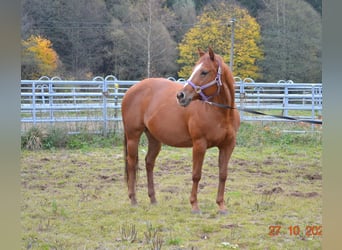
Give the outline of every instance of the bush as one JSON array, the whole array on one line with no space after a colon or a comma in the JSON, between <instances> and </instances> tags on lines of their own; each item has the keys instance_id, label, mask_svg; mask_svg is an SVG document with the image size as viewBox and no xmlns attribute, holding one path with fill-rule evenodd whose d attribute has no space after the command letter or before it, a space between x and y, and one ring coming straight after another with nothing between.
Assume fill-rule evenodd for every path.
<instances>
[{"instance_id":1,"label":"bush","mask_svg":"<svg viewBox=\"0 0 342 250\"><path fill-rule=\"evenodd\" d=\"M31 150L37 150L42 148L43 146L44 135L42 131L39 127L33 126L35 127L31 127L22 137L21 142L22 147Z\"/></svg>"},{"instance_id":2,"label":"bush","mask_svg":"<svg viewBox=\"0 0 342 250\"><path fill-rule=\"evenodd\" d=\"M69 135L69 139L68 141L67 148L72 149L80 149L85 148L91 145L93 140L94 135L87 133L81 132L83 133L77 134Z\"/></svg>"},{"instance_id":3,"label":"bush","mask_svg":"<svg viewBox=\"0 0 342 250\"><path fill-rule=\"evenodd\" d=\"M44 149L61 148L66 147L66 146L68 142L68 135L66 131L64 129L55 127L50 127L48 130L47 134L43 141L43 147Z\"/></svg>"},{"instance_id":4,"label":"bush","mask_svg":"<svg viewBox=\"0 0 342 250\"><path fill-rule=\"evenodd\" d=\"M111 133L106 136L99 134L93 134L86 131L82 131L77 134L69 134L65 129L57 127L49 127L46 132L41 127L34 126L21 136L21 148L30 150L49 149L59 148L80 149L84 149L90 147L106 147L121 146L123 141L123 135L120 133Z\"/></svg>"}]
</instances>

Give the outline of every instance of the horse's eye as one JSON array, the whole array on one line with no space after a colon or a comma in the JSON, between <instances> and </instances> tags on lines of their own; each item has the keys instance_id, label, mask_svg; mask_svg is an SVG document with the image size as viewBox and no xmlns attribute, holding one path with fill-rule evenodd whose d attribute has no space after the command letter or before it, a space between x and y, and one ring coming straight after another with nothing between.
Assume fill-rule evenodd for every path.
<instances>
[{"instance_id":1,"label":"horse's eye","mask_svg":"<svg viewBox=\"0 0 342 250\"><path fill-rule=\"evenodd\" d=\"M208 71L202 71L201 74L202 76L206 76L208 73Z\"/></svg>"}]
</instances>

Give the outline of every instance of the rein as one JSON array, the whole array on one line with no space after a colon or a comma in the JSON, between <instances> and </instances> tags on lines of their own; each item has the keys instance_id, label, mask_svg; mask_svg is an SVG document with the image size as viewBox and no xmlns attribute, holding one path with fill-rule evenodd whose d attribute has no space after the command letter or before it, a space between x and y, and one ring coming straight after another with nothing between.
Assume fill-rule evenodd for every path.
<instances>
[{"instance_id":1,"label":"rein","mask_svg":"<svg viewBox=\"0 0 342 250\"><path fill-rule=\"evenodd\" d=\"M288 116L275 115L265 114L265 113L249 109L243 108L234 107L227 105L217 103L213 102L206 101L204 102L214 106L227 109L237 109L237 110L246 112L259 115L267 116L271 116L276 118L285 119L298 122L303 122L313 124L318 124L322 125L322 121L316 120L304 119L300 119Z\"/></svg>"}]
</instances>

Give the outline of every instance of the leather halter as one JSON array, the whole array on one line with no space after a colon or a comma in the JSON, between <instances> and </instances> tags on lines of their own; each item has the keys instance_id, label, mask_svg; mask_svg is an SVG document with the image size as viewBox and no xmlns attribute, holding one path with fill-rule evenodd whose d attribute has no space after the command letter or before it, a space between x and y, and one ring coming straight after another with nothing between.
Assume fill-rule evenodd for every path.
<instances>
[{"instance_id":1,"label":"leather halter","mask_svg":"<svg viewBox=\"0 0 342 250\"><path fill-rule=\"evenodd\" d=\"M217 73L217 74L214 80L204 85L200 86L195 84L191 81L190 80L186 80L186 83L190 85L195 91L197 93L201 96L203 101L207 101L213 97L219 94L220 90L221 85L222 87L221 76L222 72L221 67L219 62L219 65ZM205 95L203 91L204 90L216 84L217 86L217 91L214 95L210 96Z\"/></svg>"}]
</instances>

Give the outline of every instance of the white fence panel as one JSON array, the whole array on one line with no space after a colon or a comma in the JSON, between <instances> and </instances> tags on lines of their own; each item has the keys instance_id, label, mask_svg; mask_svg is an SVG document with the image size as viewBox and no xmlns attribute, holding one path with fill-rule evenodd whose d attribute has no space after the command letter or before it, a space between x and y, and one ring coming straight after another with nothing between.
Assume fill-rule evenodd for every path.
<instances>
[{"instance_id":1,"label":"white fence panel","mask_svg":"<svg viewBox=\"0 0 342 250\"><path fill-rule=\"evenodd\" d=\"M98 133L107 133L122 129L121 118L121 101L127 89L139 81L127 81L119 80L114 76L111 75L106 77L96 77L92 80L88 81L66 81L56 77L52 78L43 77L38 80L21 80L21 112L22 132L27 131L31 127L39 124L39 126L60 126L68 130L69 133L77 133L83 130ZM268 83L256 83L250 79L242 80L236 77L236 102L238 107L256 110L267 113L288 116L292 116L303 119L321 119L322 109L322 84L294 83L290 82ZM253 115L240 111L241 121L287 121L269 116L261 116ZM181 78L179 82L185 82Z\"/></svg>"}]
</instances>

